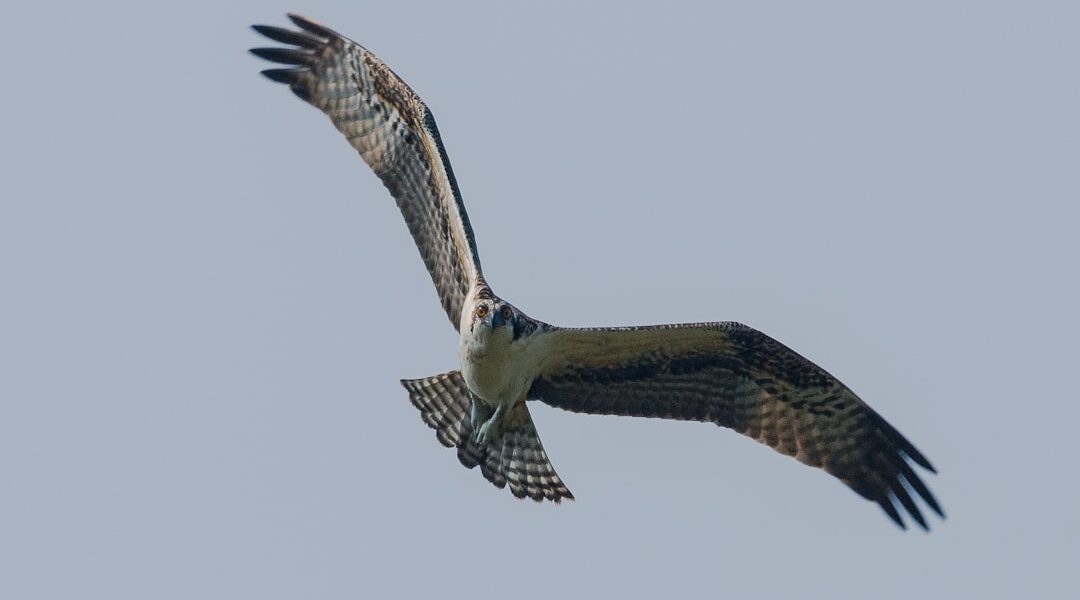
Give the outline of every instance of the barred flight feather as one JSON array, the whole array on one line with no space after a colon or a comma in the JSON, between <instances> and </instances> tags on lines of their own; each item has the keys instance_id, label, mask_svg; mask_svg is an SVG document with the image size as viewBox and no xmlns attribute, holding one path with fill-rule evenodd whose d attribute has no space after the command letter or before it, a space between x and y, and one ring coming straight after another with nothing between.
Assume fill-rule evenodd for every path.
<instances>
[{"instance_id":1,"label":"barred flight feather","mask_svg":"<svg viewBox=\"0 0 1080 600\"><path fill-rule=\"evenodd\" d=\"M731 429L833 475L862 496L878 504L893 521L905 528L903 513L926 530L928 526L918 501L943 518L944 512L912 465L935 472L929 461L900 433L831 374L767 335L738 323L728 322L566 330L532 319L495 295L483 278L473 232L433 115L412 89L368 49L305 17L288 15L297 30L261 25L252 26L256 32L287 47L251 49L252 54L288 67L263 70L265 77L288 86L296 95L324 112L389 190L404 217L448 317L458 330L462 370L401 383L440 443L456 450L459 461L517 497L556 501L574 498L552 467L524 401L537 400L574 412L710 422Z\"/></svg>"},{"instance_id":2,"label":"barred flight feather","mask_svg":"<svg viewBox=\"0 0 1080 600\"><path fill-rule=\"evenodd\" d=\"M288 15L301 32L263 25L253 26L254 30L274 41L298 46L294 48L254 48L250 52L264 59L297 67L293 69L271 69L262 72L271 80L287 84L295 94L324 112L390 191L400 209L434 283L442 305L453 325L458 328L464 298L481 273L474 236L448 159L432 113L410 87L369 50L339 34L299 15Z\"/></svg>"},{"instance_id":3,"label":"barred flight feather","mask_svg":"<svg viewBox=\"0 0 1080 600\"><path fill-rule=\"evenodd\" d=\"M547 364L530 388L529 397L575 412L711 422L735 430L811 466L823 468L864 497L875 502L901 527L906 526L895 506L899 504L924 530L928 526L909 489L941 517L945 512L908 463L908 459L934 473L931 463L904 437L830 373L766 335L739 323L722 322L644 327L553 330L554 348Z\"/></svg>"},{"instance_id":4,"label":"barred flight feather","mask_svg":"<svg viewBox=\"0 0 1080 600\"><path fill-rule=\"evenodd\" d=\"M494 444L481 448L473 440L471 434L473 430L470 413L474 399L459 371L450 372L417 380L402 380L402 384L409 393L411 403L420 410L423 421L435 430L437 439L445 446L457 448L459 460L468 468L480 466L482 475L500 489L509 485L511 493L518 498L530 498L537 501L548 500L558 503L574 497L553 468L540 440L526 405L521 402L512 407L503 422L503 432Z\"/></svg>"}]
</instances>

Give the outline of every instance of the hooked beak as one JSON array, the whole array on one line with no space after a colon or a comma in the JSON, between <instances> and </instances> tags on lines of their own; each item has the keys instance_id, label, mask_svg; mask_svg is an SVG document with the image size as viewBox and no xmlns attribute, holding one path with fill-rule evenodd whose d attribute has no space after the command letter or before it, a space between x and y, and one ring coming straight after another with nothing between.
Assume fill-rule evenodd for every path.
<instances>
[{"instance_id":1,"label":"hooked beak","mask_svg":"<svg viewBox=\"0 0 1080 600\"><path fill-rule=\"evenodd\" d=\"M493 330L505 324L505 320L503 316L501 310L493 310L489 318L489 325Z\"/></svg>"}]
</instances>

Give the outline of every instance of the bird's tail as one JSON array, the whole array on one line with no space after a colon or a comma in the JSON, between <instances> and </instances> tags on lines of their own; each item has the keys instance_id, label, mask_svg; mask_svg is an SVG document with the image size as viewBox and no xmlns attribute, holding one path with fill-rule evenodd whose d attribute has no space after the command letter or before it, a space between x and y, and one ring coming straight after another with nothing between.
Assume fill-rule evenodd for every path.
<instances>
[{"instance_id":1,"label":"bird's tail","mask_svg":"<svg viewBox=\"0 0 1080 600\"><path fill-rule=\"evenodd\" d=\"M472 416L474 399L458 370L421 379L400 381L409 393L411 403L420 410L423 421L435 430L437 439L445 446L457 449L458 459L468 468L481 467L482 474L497 487L504 488L508 484L513 495L520 498L528 497L538 501L547 499L557 503L564 499L574 498L553 468L543 448L525 402L516 403L502 418L501 435L484 446L478 446L474 440ZM478 412L490 414L490 409L478 404Z\"/></svg>"}]
</instances>

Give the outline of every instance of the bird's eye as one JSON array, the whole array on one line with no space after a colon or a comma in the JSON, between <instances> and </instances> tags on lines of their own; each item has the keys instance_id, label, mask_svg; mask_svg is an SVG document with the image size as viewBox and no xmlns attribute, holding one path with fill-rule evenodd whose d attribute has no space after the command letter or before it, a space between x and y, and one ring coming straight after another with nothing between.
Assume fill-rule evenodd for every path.
<instances>
[{"instance_id":1,"label":"bird's eye","mask_svg":"<svg viewBox=\"0 0 1080 600\"><path fill-rule=\"evenodd\" d=\"M476 310L477 316L481 318L485 317L489 313L489 308L485 305L479 305Z\"/></svg>"},{"instance_id":2,"label":"bird's eye","mask_svg":"<svg viewBox=\"0 0 1080 600\"><path fill-rule=\"evenodd\" d=\"M502 316L504 320L509 320L512 316L512 309L508 306L504 306L501 311Z\"/></svg>"}]
</instances>

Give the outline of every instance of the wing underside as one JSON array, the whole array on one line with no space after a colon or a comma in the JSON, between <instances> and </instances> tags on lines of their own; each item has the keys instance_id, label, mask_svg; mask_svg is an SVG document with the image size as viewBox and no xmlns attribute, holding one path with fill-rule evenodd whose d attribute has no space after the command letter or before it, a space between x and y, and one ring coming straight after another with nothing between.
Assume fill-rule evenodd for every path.
<instances>
[{"instance_id":1,"label":"wing underside","mask_svg":"<svg viewBox=\"0 0 1080 600\"><path fill-rule=\"evenodd\" d=\"M944 516L939 504L909 462L933 472L931 464L910 442L838 380L810 361L758 331L736 323L707 323L651 327L599 329L565 329L552 332L556 335L551 359L529 391L529 397L573 412L702 421L730 428L836 477L864 497L877 503L897 525L905 526L899 508L924 528L928 526L914 498L919 498L937 514Z\"/></svg>"},{"instance_id":2,"label":"wing underside","mask_svg":"<svg viewBox=\"0 0 1080 600\"><path fill-rule=\"evenodd\" d=\"M552 329L553 351L529 391L529 398L575 412L703 421L730 428L835 476L858 493L875 502L899 525L904 526L901 509L924 528L928 527L916 499L943 517L942 508L913 469L913 464L933 472L933 467L909 441L843 384L815 364L757 330L735 323L694 324L602 329ZM432 113L407 84L366 48L308 19L289 14L297 30L257 25L254 30L288 47L252 49L253 54L288 66L262 71L268 78L287 85L297 96L323 111L389 190L400 209L451 322L457 329L466 295L482 277L474 236ZM523 402L509 420L516 424L496 447L479 449L471 441L471 399L457 371L439 376L403 382L413 400L444 445L456 447L463 465L480 466L484 476L500 487L509 484L515 495L554 500L573 498L551 467Z\"/></svg>"},{"instance_id":3,"label":"wing underside","mask_svg":"<svg viewBox=\"0 0 1080 600\"><path fill-rule=\"evenodd\" d=\"M460 315L466 294L481 274L473 233L448 159L431 112L407 84L366 48L304 17L288 15L299 31L257 24L254 29L270 39L291 46L251 49L257 56L290 66L262 71L268 78L288 85L297 96L323 111L389 190L400 209L434 283L441 302L455 328L459 327Z\"/></svg>"}]
</instances>

